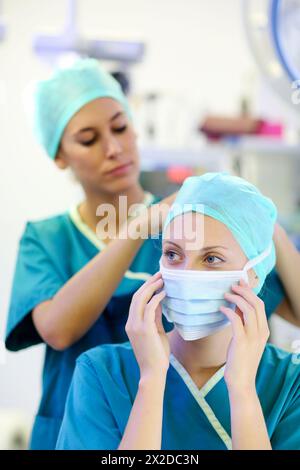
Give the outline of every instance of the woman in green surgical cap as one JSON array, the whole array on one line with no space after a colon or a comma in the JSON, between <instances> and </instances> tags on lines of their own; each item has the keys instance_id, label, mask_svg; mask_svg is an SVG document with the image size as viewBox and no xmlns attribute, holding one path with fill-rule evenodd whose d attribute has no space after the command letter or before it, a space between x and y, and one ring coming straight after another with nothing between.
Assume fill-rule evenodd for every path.
<instances>
[{"instance_id":1,"label":"woman in green surgical cap","mask_svg":"<svg viewBox=\"0 0 300 470\"><path fill-rule=\"evenodd\" d=\"M156 233L162 220L155 225L155 214L163 214L155 196L143 190L139 182L139 157L136 142L136 137L127 101L118 83L93 58L79 61L70 68L60 70L50 79L39 83L35 99L35 127L38 138L48 155L59 169L70 168L84 190L85 197L83 202L71 210L51 218L27 223L19 248L7 326L6 345L8 349L16 351L42 342L46 344L46 351L43 376L43 392L31 439L31 449L50 449L54 448L63 413L66 398L77 356L89 348L104 343L113 343L126 341L125 325L132 295L158 268L159 252L156 240L148 238L150 227ZM122 208L140 209L139 216L131 217L126 227L127 211L119 209L119 196L123 196ZM151 227L146 215L150 205L152 209ZM97 215L97 207L104 207L105 211ZM163 201L167 206L173 197ZM106 213L107 206L115 211Z\"/></svg>"},{"instance_id":2,"label":"woman in green surgical cap","mask_svg":"<svg viewBox=\"0 0 300 470\"><path fill-rule=\"evenodd\" d=\"M243 179L225 174L211 173L186 179L165 222L160 270L135 293L130 308L126 329L130 342L118 345L103 345L85 353L78 359L57 444L57 449L93 450L262 450L281 449L300 450L300 370L299 357L267 344L269 333L264 302L256 295L262 290L267 275L274 267L276 258L272 237L277 214L274 204L254 187ZM174 323L174 329L167 333L162 323L164 315Z\"/></svg>"}]
</instances>

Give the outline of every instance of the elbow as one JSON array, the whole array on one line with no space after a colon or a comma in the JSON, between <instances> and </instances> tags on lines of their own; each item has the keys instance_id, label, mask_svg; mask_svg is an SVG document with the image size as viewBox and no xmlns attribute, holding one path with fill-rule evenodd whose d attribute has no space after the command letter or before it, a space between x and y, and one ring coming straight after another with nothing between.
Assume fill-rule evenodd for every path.
<instances>
[{"instance_id":1,"label":"elbow","mask_svg":"<svg viewBox=\"0 0 300 470\"><path fill-rule=\"evenodd\" d=\"M74 337L74 333L70 328L66 329L60 322L55 321L53 317L53 313L49 309L49 301L44 306L40 306L33 311L32 316L32 320L34 325L36 329L43 341L53 349L59 351L63 351L67 349L79 339Z\"/></svg>"},{"instance_id":2,"label":"elbow","mask_svg":"<svg viewBox=\"0 0 300 470\"><path fill-rule=\"evenodd\" d=\"M69 348L75 341L72 340L69 335L66 334L61 332L59 334L56 332L46 331L48 332L39 332L42 337L45 343L53 349L61 352Z\"/></svg>"},{"instance_id":3,"label":"elbow","mask_svg":"<svg viewBox=\"0 0 300 470\"><path fill-rule=\"evenodd\" d=\"M73 341L67 334L63 334L51 333L53 334L48 334L44 339L47 344L53 349L61 352L69 348L76 341Z\"/></svg>"}]
</instances>

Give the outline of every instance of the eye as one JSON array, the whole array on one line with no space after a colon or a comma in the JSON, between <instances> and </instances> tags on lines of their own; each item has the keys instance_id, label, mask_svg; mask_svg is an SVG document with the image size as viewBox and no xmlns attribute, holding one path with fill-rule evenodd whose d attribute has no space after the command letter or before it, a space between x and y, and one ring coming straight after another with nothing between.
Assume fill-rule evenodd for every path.
<instances>
[{"instance_id":1,"label":"eye","mask_svg":"<svg viewBox=\"0 0 300 470\"><path fill-rule=\"evenodd\" d=\"M91 139L83 142L79 142L82 144L80 145L87 146L87 147L93 145L95 143L96 139L96 137L95 137Z\"/></svg>"},{"instance_id":2,"label":"eye","mask_svg":"<svg viewBox=\"0 0 300 470\"><path fill-rule=\"evenodd\" d=\"M215 265L221 263L222 263L225 261L219 257L218 257L214 255L209 255L203 260L208 263L207 264L211 265Z\"/></svg>"},{"instance_id":3,"label":"eye","mask_svg":"<svg viewBox=\"0 0 300 470\"><path fill-rule=\"evenodd\" d=\"M163 253L163 255L167 258L168 262L176 262L180 260L180 256L174 251L170 250L165 250Z\"/></svg>"},{"instance_id":4,"label":"eye","mask_svg":"<svg viewBox=\"0 0 300 470\"><path fill-rule=\"evenodd\" d=\"M126 131L127 127L127 125L124 125L124 126L116 128L113 129L113 132L121 134L122 133Z\"/></svg>"}]
</instances>

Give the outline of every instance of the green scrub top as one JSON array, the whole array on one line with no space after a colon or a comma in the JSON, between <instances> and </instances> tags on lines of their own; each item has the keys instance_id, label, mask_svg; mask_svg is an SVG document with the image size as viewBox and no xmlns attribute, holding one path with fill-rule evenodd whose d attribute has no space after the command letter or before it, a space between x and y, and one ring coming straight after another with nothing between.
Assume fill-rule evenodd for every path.
<instances>
[{"instance_id":1,"label":"green scrub top","mask_svg":"<svg viewBox=\"0 0 300 470\"><path fill-rule=\"evenodd\" d=\"M65 413L57 444L57 449L113 450L118 448L126 427L137 392L139 380L139 368L130 343L119 345L106 345L95 348L85 353L78 359L67 401ZM215 373L200 390L188 373L175 357L171 355L170 366L168 370L163 403L162 450L228 450L232 448L229 398L226 384L224 380L224 366ZM256 380L256 387L264 415L268 432L273 449L285 449L300 450L300 362L299 358L268 344L261 359Z\"/></svg>"},{"instance_id":2,"label":"green scrub top","mask_svg":"<svg viewBox=\"0 0 300 470\"><path fill-rule=\"evenodd\" d=\"M33 325L31 311L41 302L51 299L70 278L80 270L106 246L81 219L76 207L71 210L61 215L34 222L28 222L20 241L11 296L6 335L6 347L12 352L44 342ZM42 396L33 429L30 447L34 449L50 449L54 448L64 411L65 403L77 357L83 352L100 344L121 343L128 340L125 329L131 298L135 291L153 274L159 270L159 259L161 255L161 244L159 239L150 239L145 241L139 251L107 306L96 322L84 336L70 347L63 351L57 351L46 345L42 384ZM274 311L283 298L283 289L275 269L267 278L262 291L266 307L267 315ZM155 203L159 199L148 193L145 204ZM163 318L166 331L172 330L172 325Z\"/></svg>"}]
</instances>

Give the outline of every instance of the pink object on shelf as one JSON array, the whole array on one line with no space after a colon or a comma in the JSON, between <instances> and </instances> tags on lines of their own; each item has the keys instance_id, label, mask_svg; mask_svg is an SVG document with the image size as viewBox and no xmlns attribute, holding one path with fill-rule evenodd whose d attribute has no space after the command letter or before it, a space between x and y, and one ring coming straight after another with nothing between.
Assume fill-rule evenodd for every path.
<instances>
[{"instance_id":1,"label":"pink object on shelf","mask_svg":"<svg viewBox=\"0 0 300 470\"><path fill-rule=\"evenodd\" d=\"M278 138L282 138L284 129L283 125L279 123L275 123L262 120L261 120L257 130L256 133L257 135L261 135L273 137Z\"/></svg>"}]
</instances>

